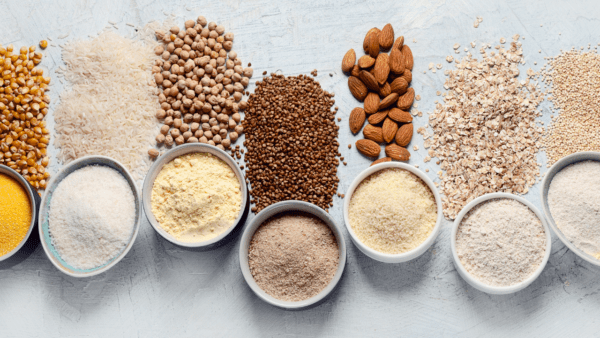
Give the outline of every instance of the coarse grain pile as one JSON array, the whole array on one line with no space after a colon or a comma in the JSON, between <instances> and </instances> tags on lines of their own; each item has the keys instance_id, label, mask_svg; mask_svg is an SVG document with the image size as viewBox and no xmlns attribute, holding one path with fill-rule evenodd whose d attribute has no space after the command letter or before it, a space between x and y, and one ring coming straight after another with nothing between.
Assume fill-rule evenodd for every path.
<instances>
[{"instance_id":1,"label":"coarse grain pile","mask_svg":"<svg viewBox=\"0 0 600 338\"><path fill-rule=\"evenodd\" d=\"M253 207L252 212L258 212L271 204L285 200L301 200L316 204L326 210L332 205L332 199L338 187L337 168L339 161L335 156L341 156L338 152L338 127L334 120L335 112L330 109L334 102L332 94L323 90L318 82L311 78L303 75L286 77L282 75L272 74L257 83L256 91L249 97L247 110L242 124L246 133L244 144L248 150L244 158L247 168L247 177L250 182Z\"/></svg>"},{"instance_id":2,"label":"coarse grain pile","mask_svg":"<svg viewBox=\"0 0 600 338\"><path fill-rule=\"evenodd\" d=\"M148 38L147 34L134 39L125 38L112 31L105 31L92 40L82 40L67 43L63 49L63 57L66 67L56 72L70 83L70 89L61 93L61 101L55 112L56 134L55 144L59 149L58 157L64 164L86 155L102 155L110 157L122 163L132 174L135 179L142 178L148 170L150 162L146 152L153 139L156 129L154 113L160 108L154 93L157 89L152 78L151 69L156 56L153 51L157 43Z\"/></svg>"},{"instance_id":3,"label":"coarse grain pile","mask_svg":"<svg viewBox=\"0 0 600 338\"><path fill-rule=\"evenodd\" d=\"M517 78L519 74L518 64L524 62L521 45L516 34L509 47L497 46L497 51L486 52L489 44L481 46L482 61L475 59L470 54L461 60L456 60L456 69L446 71L447 78L445 83L444 104L439 103L434 112L429 114L429 124L433 130L433 136L422 126L417 132L423 135L425 148L429 148L425 163L437 156L442 171L438 172L445 216L452 220L468 202L486 193L501 192L525 194L534 183L539 173L539 165L536 160L543 128L536 125L535 118L542 114L536 108L543 98L536 84L530 80L534 73L531 69L527 71L527 77L521 81Z\"/></svg>"},{"instance_id":4,"label":"coarse grain pile","mask_svg":"<svg viewBox=\"0 0 600 338\"><path fill-rule=\"evenodd\" d=\"M394 42L394 31L391 24L386 24L382 30L373 27L366 35L363 44L363 48L366 54L360 57L356 64L356 53L352 48L346 53L342 61L342 70L350 75L348 82L350 91L357 100L364 101L364 109L359 107L353 109L350 115L349 122L351 132L355 134L361 130L366 119L368 123L363 130L364 139L356 141L356 149L367 157L378 159L380 152L380 143L386 144L385 149L386 158L380 161L388 161L392 159L400 161L408 161L411 153L406 149L412 138L413 132L412 117L409 111L415 98L414 89L409 87L412 80L412 72L414 61L410 47L404 44L404 37L400 36ZM390 50L389 54L380 51Z\"/></svg>"},{"instance_id":5,"label":"coarse grain pile","mask_svg":"<svg viewBox=\"0 0 600 338\"><path fill-rule=\"evenodd\" d=\"M161 107L155 116L163 123L155 142L168 146L199 142L214 145L224 150L237 140L243 129L239 123L241 119L240 113L248 104L242 100L245 89L248 85L253 73L252 67L243 68L241 60L232 49L234 36L231 32L225 33L225 28L213 22L208 23L202 15L196 20L185 21L185 29L181 30L176 26L172 27L169 32L156 31L156 38L164 44L156 47L155 53L160 56L153 68L154 78L161 91L158 96ZM148 152L152 156L159 155L157 149L152 149Z\"/></svg>"},{"instance_id":6,"label":"coarse grain pile","mask_svg":"<svg viewBox=\"0 0 600 338\"><path fill-rule=\"evenodd\" d=\"M544 135L543 142L548 160L548 166L550 166L561 158L576 152L585 151L600 151L600 102L598 95L600 88L600 55L595 51L583 52L572 49L550 59L541 72L542 79L551 87L548 92L550 93L549 99L554 105L556 115Z\"/></svg>"},{"instance_id":7,"label":"coarse grain pile","mask_svg":"<svg viewBox=\"0 0 600 338\"><path fill-rule=\"evenodd\" d=\"M18 52L14 52L14 47L11 43L6 48L0 45L0 69L1 73L0 86L0 163L13 169L22 175L35 188L44 189L50 175L46 171L49 161L47 154L47 148L49 141L49 132L43 119L47 115L50 98L46 93L49 89L50 77L44 77L42 69L36 67L41 61L43 56L40 52L36 52L36 46L22 47Z\"/></svg>"}]
</instances>

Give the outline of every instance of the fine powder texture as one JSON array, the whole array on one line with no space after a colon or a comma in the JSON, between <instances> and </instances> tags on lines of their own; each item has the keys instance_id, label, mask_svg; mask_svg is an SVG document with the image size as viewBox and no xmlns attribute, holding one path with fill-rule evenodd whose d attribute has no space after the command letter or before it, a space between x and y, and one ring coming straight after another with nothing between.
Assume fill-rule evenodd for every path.
<instances>
[{"instance_id":1,"label":"fine powder texture","mask_svg":"<svg viewBox=\"0 0 600 338\"><path fill-rule=\"evenodd\" d=\"M335 237L330 228L320 220L312 216L299 213L288 213L283 215L273 217L261 225L254 234L249 247L249 268L258 286L268 294L278 299L288 301L301 301L317 295L331 282L337 270L339 262L339 248Z\"/></svg>"},{"instance_id":2,"label":"fine powder texture","mask_svg":"<svg viewBox=\"0 0 600 338\"><path fill-rule=\"evenodd\" d=\"M16 180L6 175L0 173L0 257L6 254L16 248L24 238L29 230L32 214L28 193Z\"/></svg>"},{"instance_id":3,"label":"fine powder texture","mask_svg":"<svg viewBox=\"0 0 600 338\"><path fill-rule=\"evenodd\" d=\"M163 229L180 241L189 242L199 242L209 240L224 232L231 227L238 216L241 209L241 201L242 197L240 183L232 169L223 161L212 154L204 153L192 153L177 158L164 166L155 180L152 191L152 212Z\"/></svg>"},{"instance_id":4,"label":"fine powder texture","mask_svg":"<svg viewBox=\"0 0 600 338\"><path fill-rule=\"evenodd\" d=\"M53 245L63 260L74 268L81 269L92 269L105 264L115 257L126 247L130 240L135 226L135 199L130 186L124 177L114 169L104 166L89 166L74 171L59 183L51 198L49 214L49 230Z\"/></svg>"},{"instance_id":5,"label":"fine powder texture","mask_svg":"<svg viewBox=\"0 0 600 338\"><path fill-rule=\"evenodd\" d=\"M550 184L548 195L548 203L551 214L558 227L567 238L571 242L577 247L595 258L600 260L600 162L594 161L584 161L568 166L555 175Z\"/></svg>"},{"instance_id":6,"label":"fine powder texture","mask_svg":"<svg viewBox=\"0 0 600 338\"><path fill-rule=\"evenodd\" d=\"M511 199L504 198L491 200L481 204L467 214L459 226L456 237L456 250L461 263L470 274L485 284L499 287L514 285L528 278L538 267L541 263L545 254L546 242L545 232L541 222L534 212L518 201Z\"/></svg>"},{"instance_id":7,"label":"fine powder texture","mask_svg":"<svg viewBox=\"0 0 600 338\"><path fill-rule=\"evenodd\" d=\"M434 196L429 188L420 178L406 170L398 169L386 169L373 174L363 181L357 188L352 196L349 207L349 222L360 241L369 247L380 252L391 254L403 253L412 250L425 241L434 228L437 218L437 208Z\"/></svg>"}]
</instances>

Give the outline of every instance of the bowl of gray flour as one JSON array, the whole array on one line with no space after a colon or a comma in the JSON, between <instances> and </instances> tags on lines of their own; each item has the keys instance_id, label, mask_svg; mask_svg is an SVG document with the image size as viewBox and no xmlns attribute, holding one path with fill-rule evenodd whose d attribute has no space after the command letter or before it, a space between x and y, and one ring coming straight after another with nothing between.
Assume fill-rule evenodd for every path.
<instances>
[{"instance_id":1,"label":"bowl of gray flour","mask_svg":"<svg viewBox=\"0 0 600 338\"><path fill-rule=\"evenodd\" d=\"M568 248L581 258L595 265L600 266L600 152L579 152L565 157L555 163L546 174L542 184L542 203L544 212L553 231Z\"/></svg>"}]
</instances>

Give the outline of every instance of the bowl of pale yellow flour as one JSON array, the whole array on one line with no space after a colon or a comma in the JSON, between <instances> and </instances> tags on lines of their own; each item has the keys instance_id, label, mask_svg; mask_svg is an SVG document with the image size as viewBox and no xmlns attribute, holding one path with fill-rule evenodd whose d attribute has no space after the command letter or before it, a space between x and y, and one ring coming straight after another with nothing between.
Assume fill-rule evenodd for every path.
<instances>
[{"instance_id":1,"label":"bowl of pale yellow flour","mask_svg":"<svg viewBox=\"0 0 600 338\"><path fill-rule=\"evenodd\" d=\"M247 201L247 188L243 174L234 161L227 153L211 145L197 143L183 145L172 149L159 157L149 170L143 185L143 207L151 225L162 237L175 244L187 247L203 247L212 245L220 241L233 231L242 218Z\"/></svg>"}]
</instances>

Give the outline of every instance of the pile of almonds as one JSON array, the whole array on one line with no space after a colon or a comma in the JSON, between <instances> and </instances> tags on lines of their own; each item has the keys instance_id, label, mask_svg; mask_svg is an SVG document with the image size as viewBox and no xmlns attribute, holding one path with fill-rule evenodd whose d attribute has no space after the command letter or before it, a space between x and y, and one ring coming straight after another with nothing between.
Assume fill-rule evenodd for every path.
<instances>
[{"instance_id":1,"label":"pile of almonds","mask_svg":"<svg viewBox=\"0 0 600 338\"><path fill-rule=\"evenodd\" d=\"M385 152L387 157L374 161L376 163L394 160L409 161L410 154L406 147L411 141L413 132L412 117L408 111L412 106L415 96L414 88L408 88L412 80L413 56L409 47L404 44L404 37L400 36L394 41L394 32L391 24L386 24L383 29L373 28L366 34L363 45L366 55L361 56L356 64L356 52L351 48L345 55L342 62L342 70L350 75L348 83L351 92L356 99L364 103L364 109L359 107L352 110L349 121L351 131L355 134L361 130L366 119L369 123L363 130L364 138L356 142L356 147L363 155L373 158L379 157L380 151L380 143L386 143ZM380 51L390 50L389 54Z\"/></svg>"},{"instance_id":2,"label":"pile of almonds","mask_svg":"<svg viewBox=\"0 0 600 338\"><path fill-rule=\"evenodd\" d=\"M198 142L214 145L223 150L230 147L244 130L238 123L242 120L239 112L247 108L247 102L242 101L245 89L248 85L253 72L252 68L242 68L242 62L232 48L234 35L230 32L225 33L225 28L213 22L208 23L202 15L196 20L185 21L185 29L181 30L176 25L168 32L156 31L157 39L164 42L164 46L158 46L154 52L162 58L157 60L153 70L156 84L162 89L158 99L162 107L155 116L164 123L156 140L159 144L163 143L167 146ZM158 156L157 149L151 149L148 153L152 156Z\"/></svg>"}]
</instances>

